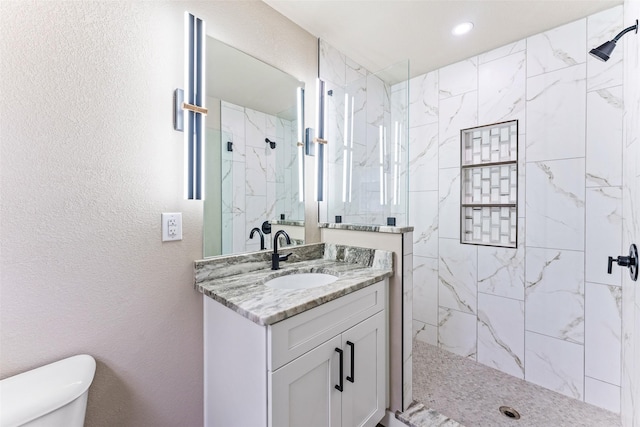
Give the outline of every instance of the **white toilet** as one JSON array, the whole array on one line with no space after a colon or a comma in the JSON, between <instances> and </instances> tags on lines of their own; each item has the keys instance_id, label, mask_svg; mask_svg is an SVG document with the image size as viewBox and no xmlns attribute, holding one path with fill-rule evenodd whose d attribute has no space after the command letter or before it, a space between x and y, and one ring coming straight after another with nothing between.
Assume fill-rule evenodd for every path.
<instances>
[{"instance_id":1,"label":"white toilet","mask_svg":"<svg viewBox=\"0 0 640 427\"><path fill-rule=\"evenodd\" d=\"M83 427L89 387L93 381L96 365L94 358L88 355L76 355L5 379L0 381L0 427Z\"/></svg>"}]
</instances>

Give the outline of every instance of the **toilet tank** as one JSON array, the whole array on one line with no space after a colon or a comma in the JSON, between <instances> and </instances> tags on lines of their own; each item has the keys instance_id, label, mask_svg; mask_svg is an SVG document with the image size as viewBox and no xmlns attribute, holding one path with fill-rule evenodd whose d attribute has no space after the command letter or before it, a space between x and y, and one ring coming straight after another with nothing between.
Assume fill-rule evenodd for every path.
<instances>
[{"instance_id":1,"label":"toilet tank","mask_svg":"<svg viewBox=\"0 0 640 427\"><path fill-rule=\"evenodd\" d=\"M94 376L96 365L95 360L90 355L77 355L5 379L0 381L0 427L15 427L19 426L32 427L42 426L53 427L68 427L83 426L84 420L88 391Z\"/></svg>"}]
</instances>

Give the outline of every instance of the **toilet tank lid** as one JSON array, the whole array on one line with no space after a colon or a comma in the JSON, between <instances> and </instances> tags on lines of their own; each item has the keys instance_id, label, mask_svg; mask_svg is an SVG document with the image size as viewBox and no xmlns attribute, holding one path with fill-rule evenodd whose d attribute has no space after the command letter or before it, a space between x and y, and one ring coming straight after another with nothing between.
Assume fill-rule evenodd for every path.
<instances>
[{"instance_id":1,"label":"toilet tank lid","mask_svg":"<svg viewBox=\"0 0 640 427\"><path fill-rule=\"evenodd\" d=\"M21 425L55 410L71 402L85 393L91 384L94 376L96 365L95 359L88 354L74 356L4 379L0 381L0 427Z\"/></svg>"}]
</instances>

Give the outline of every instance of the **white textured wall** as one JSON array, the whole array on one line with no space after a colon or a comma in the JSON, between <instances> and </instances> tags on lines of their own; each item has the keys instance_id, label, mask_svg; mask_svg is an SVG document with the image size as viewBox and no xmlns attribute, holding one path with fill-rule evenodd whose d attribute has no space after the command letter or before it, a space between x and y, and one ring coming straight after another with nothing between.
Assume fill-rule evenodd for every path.
<instances>
[{"instance_id":1,"label":"white textured wall","mask_svg":"<svg viewBox=\"0 0 640 427\"><path fill-rule=\"evenodd\" d=\"M210 34L276 66L304 81L312 81L316 68L316 39L260 2L0 2L0 198L1 202L0 241L0 379L76 353L91 353L99 363L90 394L87 421L88 426L202 426L202 297L192 289L192 261L202 256L202 203L182 200L182 134L172 131L171 91L183 85L183 11L187 9L206 19ZM162 244L160 237L160 213L183 211L183 241Z\"/></svg>"}]
</instances>

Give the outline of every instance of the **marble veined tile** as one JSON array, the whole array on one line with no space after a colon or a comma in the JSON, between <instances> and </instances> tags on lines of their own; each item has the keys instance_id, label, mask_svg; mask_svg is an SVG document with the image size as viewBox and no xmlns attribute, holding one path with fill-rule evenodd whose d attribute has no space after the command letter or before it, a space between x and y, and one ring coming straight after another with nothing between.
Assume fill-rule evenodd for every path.
<instances>
[{"instance_id":1,"label":"marble veined tile","mask_svg":"<svg viewBox=\"0 0 640 427\"><path fill-rule=\"evenodd\" d=\"M623 90L622 86L593 91L587 94L586 151L586 187L613 186L618 186L622 184L622 160L623 146L622 133L623 107ZM608 123L607 127L601 124Z\"/></svg>"},{"instance_id":2,"label":"marble veined tile","mask_svg":"<svg viewBox=\"0 0 640 427\"><path fill-rule=\"evenodd\" d=\"M624 173L624 200L632 203L623 203L624 231L624 246L630 245L640 234L640 212L637 207L637 196L640 192L639 170L640 166L640 82L637 77L637 72L640 66L640 45L635 34L636 42L623 44L624 66L625 113L624 122L624 141L625 153L623 175ZM640 303L640 287L637 282L631 281L628 275L624 275L623 284L623 373L621 406L623 425L640 425L640 363ZM624 23L631 23L640 16L640 2L627 1L624 7Z\"/></svg>"},{"instance_id":3,"label":"marble veined tile","mask_svg":"<svg viewBox=\"0 0 640 427\"><path fill-rule=\"evenodd\" d=\"M319 75L323 80L334 83L341 86L346 83L346 56L343 54L324 40L320 40L320 44Z\"/></svg>"},{"instance_id":4,"label":"marble veined tile","mask_svg":"<svg viewBox=\"0 0 640 427\"><path fill-rule=\"evenodd\" d=\"M602 408L615 413L620 413L621 397L621 389L620 387L585 376L585 402Z\"/></svg>"},{"instance_id":5,"label":"marble veined tile","mask_svg":"<svg viewBox=\"0 0 640 427\"><path fill-rule=\"evenodd\" d=\"M439 282L438 294L440 306L468 313L477 313L477 247L473 245L466 245L460 244L459 240L441 238L439 245L439 262L438 266Z\"/></svg>"},{"instance_id":6,"label":"marble veined tile","mask_svg":"<svg viewBox=\"0 0 640 427\"><path fill-rule=\"evenodd\" d=\"M425 192L409 192L410 201L409 208L410 222L414 226L413 239L413 251L414 255L434 258L438 257L438 191L429 191Z\"/></svg>"},{"instance_id":7,"label":"marble veined tile","mask_svg":"<svg viewBox=\"0 0 640 427\"><path fill-rule=\"evenodd\" d=\"M234 162L230 160L222 159L221 164L221 208L223 213L226 212L230 213L233 208L233 190L234 192L233 183L233 170ZM244 168L244 164L239 162L235 164L240 165Z\"/></svg>"},{"instance_id":8,"label":"marble veined tile","mask_svg":"<svg viewBox=\"0 0 640 427\"><path fill-rule=\"evenodd\" d=\"M584 250L585 199L584 174L585 160L580 158L554 161L538 162L527 162L526 191L526 246L580 250Z\"/></svg>"},{"instance_id":9,"label":"marble veined tile","mask_svg":"<svg viewBox=\"0 0 640 427\"><path fill-rule=\"evenodd\" d=\"M232 213L237 213L241 212L244 213L246 209L246 202L245 198L246 194L246 178L245 162L235 162L234 160L231 174L232 175L231 182L233 202L231 205L232 207Z\"/></svg>"},{"instance_id":10,"label":"marble veined tile","mask_svg":"<svg viewBox=\"0 0 640 427\"><path fill-rule=\"evenodd\" d=\"M582 19L545 32L537 34L527 38L527 75L529 77L572 66L585 62L587 54L586 35L586 19Z\"/></svg>"},{"instance_id":11,"label":"marble veined tile","mask_svg":"<svg viewBox=\"0 0 640 427\"><path fill-rule=\"evenodd\" d=\"M477 90L478 76L478 60L476 56L468 59L449 65L439 69L439 93L440 99L446 98Z\"/></svg>"},{"instance_id":12,"label":"marble veined tile","mask_svg":"<svg viewBox=\"0 0 640 427\"><path fill-rule=\"evenodd\" d=\"M439 124L439 144L438 159L440 168L455 167L460 167L460 153L461 149L460 130L477 126L477 117L478 113L477 98L477 91L471 91L458 96L454 96L440 101Z\"/></svg>"},{"instance_id":13,"label":"marble veined tile","mask_svg":"<svg viewBox=\"0 0 640 427\"><path fill-rule=\"evenodd\" d=\"M413 275L413 254L406 254L403 258L403 310L402 315L403 319L403 330L408 331L412 330L413 314L413 300L414 296ZM412 350L412 339L408 333L403 336L403 354L406 359L411 354Z\"/></svg>"},{"instance_id":14,"label":"marble veined tile","mask_svg":"<svg viewBox=\"0 0 640 427\"><path fill-rule=\"evenodd\" d=\"M507 298L478 293L478 336L477 361L523 380L525 367L524 354L524 302Z\"/></svg>"},{"instance_id":15,"label":"marble veined tile","mask_svg":"<svg viewBox=\"0 0 640 427\"><path fill-rule=\"evenodd\" d=\"M524 243L524 219L520 217L519 232L522 238L519 243L519 248L504 248L484 246L478 246L478 291L483 293L507 297L523 301L525 284L524 275L525 246Z\"/></svg>"},{"instance_id":16,"label":"marble veined tile","mask_svg":"<svg viewBox=\"0 0 640 427\"><path fill-rule=\"evenodd\" d=\"M247 239L249 239L250 230L255 227L260 227L263 222L271 218L266 216L266 207L267 203L266 196L246 196L246 229L245 234Z\"/></svg>"},{"instance_id":17,"label":"marble veined tile","mask_svg":"<svg viewBox=\"0 0 640 427\"><path fill-rule=\"evenodd\" d=\"M248 146L246 154L246 173L245 177L246 181L246 194L252 196L266 196L267 168L267 148L263 147L256 147Z\"/></svg>"},{"instance_id":18,"label":"marble veined tile","mask_svg":"<svg viewBox=\"0 0 640 427\"><path fill-rule=\"evenodd\" d=\"M266 146L265 138L268 136L266 130L266 114L249 108L245 108L245 135L247 147L257 147L262 148Z\"/></svg>"},{"instance_id":19,"label":"marble veined tile","mask_svg":"<svg viewBox=\"0 0 640 427\"><path fill-rule=\"evenodd\" d=\"M544 249L528 247L526 253L526 324L527 330L575 343L584 343L585 304L584 297L584 253L580 251L564 251L552 249Z\"/></svg>"},{"instance_id":20,"label":"marble veined tile","mask_svg":"<svg viewBox=\"0 0 640 427\"><path fill-rule=\"evenodd\" d=\"M345 82L348 83L361 79L369 74L368 70L348 57L346 57L345 66L346 64L346 75Z\"/></svg>"},{"instance_id":21,"label":"marble veined tile","mask_svg":"<svg viewBox=\"0 0 640 427\"><path fill-rule=\"evenodd\" d=\"M402 395L403 403L403 409L408 408L413 401L413 384L412 380L413 376L413 358L410 352L409 356L405 358L405 360L403 363L403 397ZM407 340L411 346L412 344L412 340Z\"/></svg>"},{"instance_id":22,"label":"marble veined tile","mask_svg":"<svg viewBox=\"0 0 640 427\"><path fill-rule=\"evenodd\" d=\"M436 346L438 345L438 337L437 326L428 324L415 320L413 322L413 339L430 344Z\"/></svg>"},{"instance_id":23,"label":"marble veined tile","mask_svg":"<svg viewBox=\"0 0 640 427\"><path fill-rule=\"evenodd\" d=\"M244 161L245 153L245 129L244 110L243 108L227 102L223 101L221 103L221 129L223 134L226 138L221 142L224 144L229 141L233 142L233 148L232 157L234 161Z\"/></svg>"},{"instance_id":24,"label":"marble veined tile","mask_svg":"<svg viewBox=\"0 0 640 427\"><path fill-rule=\"evenodd\" d=\"M482 124L496 123L516 119L520 120L519 124L524 129L526 94L526 54L523 50L505 57L479 65L478 103L478 121Z\"/></svg>"},{"instance_id":25,"label":"marble veined tile","mask_svg":"<svg viewBox=\"0 0 640 427\"><path fill-rule=\"evenodd\" d=\"M438 134L438 122L410 128L410 145L409 174L410 178L409 191L426 191L438 189L438 147L439 143Z\"/></svg>"},{"instance_id":26,"label":"marble veined tile","mask_svg":"<svg viewBox=\"0 0 640 427\"><path fill-rule=\"evenodd\" d=\"M413 319L425 323L433 325L437 325L438 321L438 259L414 256L413 267L414 267L413 274Z\"/></svg>"},{"instance_id":27,"label":"marble veined tile","mask_svg":"<svg viewBox=\"0 0 640 427\"><path fill-rule=\"evenodd\" d=\"M440 169L439 174L439 215L438 229L439 237L444 237L456 239L460 239L460 170L458 166L457 168Z\"/></svg>"},{"instance_id":28,"label":"marble veined tile","mask_svg":"<svg viewBox=\"0 0 640 427\"><path fill-rule=\"evenodd\" d=\"M587 49L595 48L605 42L613 39L621 29L625 27L623 20L623 6L620 5L589 16L587 19ZM587 90L591 91L621 85L623 80L623 61L624 55L612 55L608 61L604 62L587 55ZM622 43L626 43L623 37L618 43L617 50L623 51Z\"/></svg>"},{"instance_id":29,"label":"marble veined tile","mask_svg":"<svg viewBox=\"0 0 640 427\"><path fill-rule=\"evenodd\" d=\"M526 39L522 39L520 40L492 50L479 55L478 58L480 65L508 56L517 52L521 52L526 50Z\"/></svg>"},{"instance_id":30,"label":"marble veined tile","mask_svg":"<svg viewBox=\"0 0 640 427\"><path fill-rule=\"evenodd\" d=\"M297 129L297 124L296 120L290 121L276 117L275 115L267 114L265 112L265 136L270 138L273 137L279 137L279 129L280 123L284 123L289 125L286 126L290 126L292 123L295 124L294 129Z\"/></svg>"},{"instance_id":31,"label":"marble veined tile","mask_svg":"<svg viewBox=\"0 0 640 427\"><path fill-rule=\"evenodd\" d=\"M526 156L528 162L534 161L584 157L585 153L585 126L586 90L586 64L579 64L571 67L533 77L527 80L527 120L526 124L527 144Z\"/></svg>"},{"instance_id":32,"label":"marble veined tile","mask_svg":"<svg viewBox=\"0 0 640 427\"><path fill-rule=\"evenodd\" d=\"M276 172L278 168L277 164L277 160L278 152L269 148L263 147L264 151L265 160L266 168L265 175L265 179L270 182L277 182L277 172ZM293 163L288 167L287 172L292 173L293 170L297 174L297 167ZM291 188L290 186L286 188Z\"/></svg>"},{"instance_id":33,"label":"marble veined tile","mask_svg":"<svg viewBox=\"0 0 640 427\"><path fill-rule=\"evenodd\" d=\"M622 289L617 287L586 282L585 311L586 320L585 341L585 375L617 386L621 385L621 327L622 305Z\"/></svg>"},{"instance_id":34,"label":"marble veined tile","mask_svg":"<svg viewBox=\"0 0 640 427\"><path fill-rule=\"evenodd\" d=\"M462 312L443 307L439 308L438 339L439 347L443 349L459 355L476 361L477 325L477 319L475 315Z\"/></svg>"},{"instance_id":35,"label":"marble veined tile","mask_svg":"<svg viewBox=\"0 0 640 427\"><path fill-rule=\"evenodd\" d=\"M222 253L224 254L233 253L233 214L230 212L222 212L222 218L221 237Z\"/></svg>"},{"instance_id":36,"label":"marble veined tile","mask_svg":"<svg viewBox=\"0 0 640 427\"><path fill-rule=\"evenodd\" d=\"M584 379L583 374L584 359L583 354L583 346L531 332L526 332L525 341L525 353L526 363L525 380L529 381L578 400L583 400Z\"/></svg>"},{"instance_id":37,"label":"marble veined tile","mask_svg":"<svg viewBox=\"0 0 640 427\"><path fill-rule=\"evenodd\" d=\"M232 253L242 252L246 252L246 241L248 234L246 223L246 213L244 212L235 211L232 216Z\"/></svg>"},{"instance_id":38,"label":"marble veined tile","mask_svg":"<svg viewBox=\"0 0 640 427\"><path fill-rule=\"evenodd\" d=\"M438 122L439 101L438 84L438 71L433 71L410 79L409 124L410 128Z\"/></svg>"},{"instance_id":39,"label":"marble veined tile","mask_svg":"<svg viewBox=\"0 0 640 427\"><path fill-rule=\"evenodd\" d=\"M389 112L390 104L390 87L376 75L369 75L366 80L367 84L366 88L367 92L366 112L367 114L367 123L378 127L385 124L384 119L385 112Z\"/></svg>"},{"instance_id":40,"label":"marble veined tile","mask_svg":"<svg viewBox=\"0 0 640 427\"><path fill-rule=\"evenodd\" d=\"M622 190L618 187L601 187L599 188L587 188L586 193L586 211L585 276L587 281L620 286L622 274L627 274L626 269L621 268L614 264L611 275L607 273L607 260L609 255L615 257L622 254L626 254L627 249L622 247Z\"/></svg>"}]
</instances>

